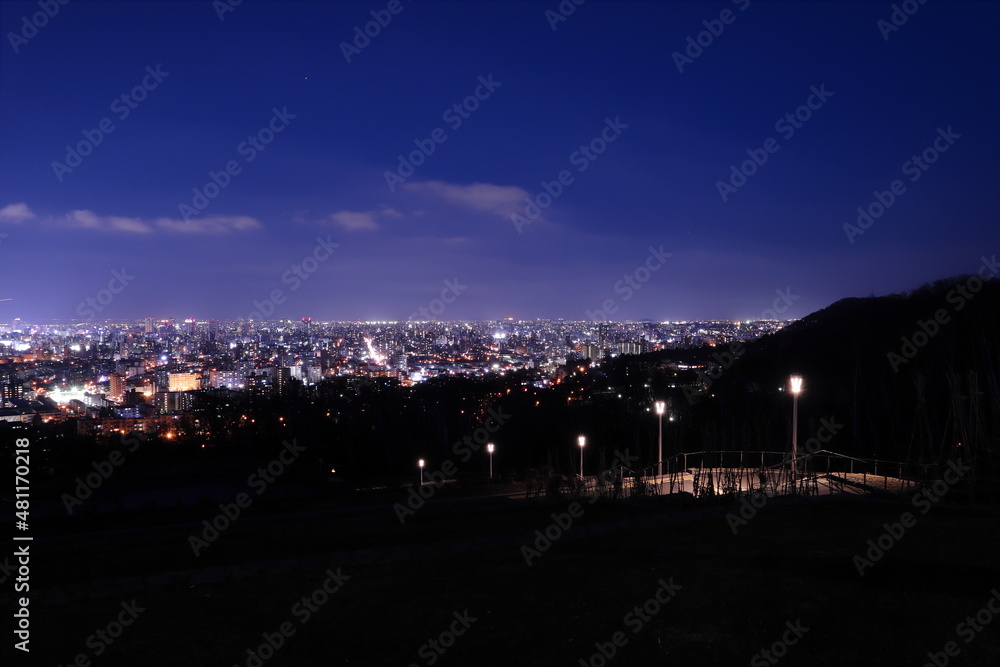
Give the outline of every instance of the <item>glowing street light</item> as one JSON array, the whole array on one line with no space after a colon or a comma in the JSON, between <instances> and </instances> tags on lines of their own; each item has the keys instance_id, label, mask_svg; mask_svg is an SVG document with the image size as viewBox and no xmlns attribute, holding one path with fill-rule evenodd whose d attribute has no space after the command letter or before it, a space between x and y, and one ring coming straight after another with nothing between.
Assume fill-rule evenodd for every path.
<instances>
[{"instance_id":1,"label":"glowing street light","mask_svg":"<svg viewBox=\"0 0 1000 667\"><path fill-rule=\"evenodd\" d=\"M654 403L655 411L659 418L658 458L658 467L657 472L658 478L658 482L661 481L662 475L662 469L663 453L662 449L663 439L663 432L662 428L663 424L663 416L665 412L666 404L664 401L657 401Z\"/></svg>"},{"instance_id":2,"label":"glowing street light","mask_svg":"<svg viewBox=\"0 0 1000 667\"><path fill-rule=\"evenodd\" d=\"M418 462L418 466L420 470L420 484L423 485L423 469L425 465L425 460L423 459L419 459Z\"/></svg>"},{"instance_id":3,"label":"glowing street light","mask_svg":"<svg viewBox=\"0 0 1000 667\"><path fill-rule=\"evenodd\" d=\"M803 377L793 374L790 378L790 386L793 397L793 413L792 436L792 466L791 477L794 489L796 479L797 457L797 406L798 396L802 389Z\"/></svg>"},{"instance_id":4,"label":"glowing street light","mask_svg":"<svg viewBox=\"0 0 1000 667\"><path fill-rule=\"evenodd\" d=\"M585 436L581 435L578 438L578 444L580 448L580 476L583 480L583 469L584 449L586 441Z\"/></svg>"},{"instance_id":5,"label":"glowing street light","mask_svg":"<svg viewBox=\"0 0 1000 667\"><path fill-rule=\"evenodd\" d=\"M493 443L487 443L487 451L489 455L489 460L490 480L492 480L493 474L493 466L492 461L495 448Z\"/></svg>"}]
</instances>

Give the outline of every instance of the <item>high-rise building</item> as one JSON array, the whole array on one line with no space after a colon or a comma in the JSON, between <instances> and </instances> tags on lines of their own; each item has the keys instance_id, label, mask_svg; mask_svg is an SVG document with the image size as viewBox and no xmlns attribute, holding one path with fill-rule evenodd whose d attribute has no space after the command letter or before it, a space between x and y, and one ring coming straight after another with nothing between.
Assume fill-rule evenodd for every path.
<instances>
[{"instance_id":1,"label":"high-rise building","mask_svg":"<svg viewBox=\"0 0 1000 667\"><path fill-rule=\"evenodd\" d=\"M193 391L199 389L199 375L191 372L172 372L168 374L168 391L173 392Z\"/></svg>"},{"instance_id":2,"label":"high-rise building","mask_svg":"<svg viewBox=\"0 0 1000 667\"><path fill-rule=\"evenodd\" d=\"M178 412L190 409L193 402L192 395L184 392L157 392L154 396L153 404L162 412L168 413L173 412Z\"/></svg>"},{"instance_id":3,"label":"high-rise building","mask_svg":"<svg viewBox=\"0 0 1000 667\"><path fill-rule=\"evenodd\" d=\"M267 386L267 377L264 373L259 374L252 372L246 376L246 389L249 394L254 395L263 395Z\"/></svg>"},{"instance_id":4,"label":"high-rise building","mask_svg":"<svg viewBox=\"0 0 1000 667\"><path fill-rule=\"evenodd\" d=\"M109 395L112 400L121 401L125 392L125 381L122 375L116 372L112 372L109 377Z\"/></svg>"},{"instance_id":5,"label":"high-rise building","mask_svg":"<svg viewBox=\"0 0 1000 667\"><path fill-rule=\"evenodd\" d=\"M401 371L406 372L408 371L408 355L404 352L400 352L393 356L391 360L391 368Z\"/></svg>"},{"instance_id":6,"label":"high-rise building","mask_svg":"<svg viewBox=\"0 0 1000 667\"><path fill-rule=\"evenodd\" d=\"M273 376L274 380L274 388L277 395L282 396L287 393L289 383L291 379L291 368L280 366L275 368Z\"/></svg>"},{"instance_id":7,"label":"high-rise building","mask_svg":"<svg viewBox=\"0 0 1000 667\"><path fill-rule=\"evenodd\" d=\"M311 385L319 382L322 378L322 368L317 365L311 365L306 368L306 382Z\"/></svg>"},{"instance_id":8,"label":"high-rise building","mask_svg":"<svg viewBox=\"0 0 1000 667\"><path fill-rule=\"evenodd\" d=\"M210 371L210 386L213 388L242 389L245 383L245 376L241 371L235 370L220 370L214 369Z\"/></svg>"},{"instance_id":9,"label":"high-rise building","mask_svg":"<svg viewBox=\"0 0 1000 667\"><path fill-rule=\"evenodd\" d=\"M10 402L24 398L25 393L23 381L19 379L16 372L11 371L0 376L0 405L4 402Z\"/></svg>"}]
</instances>

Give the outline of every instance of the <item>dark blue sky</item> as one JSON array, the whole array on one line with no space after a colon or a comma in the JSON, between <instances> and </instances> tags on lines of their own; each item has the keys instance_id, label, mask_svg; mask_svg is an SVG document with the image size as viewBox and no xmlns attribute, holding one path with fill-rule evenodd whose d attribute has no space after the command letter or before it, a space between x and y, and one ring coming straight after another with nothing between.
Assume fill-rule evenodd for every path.
<instances>
[{"instance_id":1,"label":"dark blue sky","mask_svg":"<svg viewBox=\"0 0 1000 667\"><path fill-rule=\"evenodd\" d=\"M3 2L0 59L0 277L3 287L0 321L81 317L80 303L106 289L116 269L133 279L101 309L100 317L245 317L276 289L282 294L272 316L325 319L403 319L440 296L446 280L466 286L440 316L444 319L585 317L613 299L616 320L758 317L787 288L796 297L786 315L800 317L843 297L894 292L978 268L980 256L1000 253L997 120L1000 4L928 1L885 39L877 23L893 14L890 2L585 2L553 30L546 16L559 2L401 2L402 10L347 62L340 45L389 3L245 1L220 19L212 2L98 3L73 0L35 32L22 23L40 10L37 3ZM510 218L565 169L572 180L534 222L518 231ZM906 189L852 244L844 228L897 178ZM385 175L439 127L446 139L392 192ZM717 185L771 137L778 149L724 202ZM674 57L727 8L733 21L679 73ZM196 216L181 210L231 160L237 173ZM67 163L66 146L85 142L84 129L101 142L68 173L52 163ZM936 161L914 181L903 164L929 147ZM811 100L815 108L792 134L775 123ZM602 134L614 139L595 160L572 154ZM281 129L261 151L240 144L270 124ZM478 90L482 98L466 119L444 113ZM661 248L672 256L647 273L650 248ZM943 153L933 154L939 127L954 135ZM119 98L146 82L133 109ZM318 236L340 247L316 253ZM824 101L810 97L812 87L833 93ZM637 290L616 282L635 275ZM490 92L479 77L500 83ZM295 117L274 119L274 108Z\"/></svg>"}]
</instances>

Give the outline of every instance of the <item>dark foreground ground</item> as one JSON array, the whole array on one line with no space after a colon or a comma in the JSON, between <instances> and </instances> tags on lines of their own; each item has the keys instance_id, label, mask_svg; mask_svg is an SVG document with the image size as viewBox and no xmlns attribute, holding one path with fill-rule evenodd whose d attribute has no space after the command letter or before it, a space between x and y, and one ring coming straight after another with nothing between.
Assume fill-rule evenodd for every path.
<instances>
[{"instance_id":1,"label":"dark foreground ground","mask_svg":"<svg viewBox=\"0 0 1000 667\"><path fill-rule=\"evenodd\" d=\"M618 631L621 645L608 665L775 665L757 653L786 637L796 643L776 648L782 665L922 665L953 640L960 652L948 665L1000 665L1000 618L971 635L955 626L983 609L1000 582L1000 514L937 504L861 577L851 559L911 507L908 503L834 497L791 501L773 500L734 535L725 515L735 507L685 507L664 501L582 504L583 515L528 567L520 549L571 503L485 498L431 502L402 526L388 505L243 516L195 558L187 538L208 512L54 524L32 544L32 652L4 664L69 665L81 654L94 666L243 665L557 665L604 664L594 643L607 645ZM295 604L322 586L328 567L347 576L339 590L307 614ZM113 622L132 599L142 610L111 644L90 635ZM284 622L295 631L275 653L260 647L263 633L275 633ZM650 603L644 617L633 612L655 596L663 579L681 587L665 605ZM468 619L460 637L442 637L443 655L424 644L452 628L456 613ZM809 629L799 639L787 631L787 623Z\"/></svg>"}]
</instances>

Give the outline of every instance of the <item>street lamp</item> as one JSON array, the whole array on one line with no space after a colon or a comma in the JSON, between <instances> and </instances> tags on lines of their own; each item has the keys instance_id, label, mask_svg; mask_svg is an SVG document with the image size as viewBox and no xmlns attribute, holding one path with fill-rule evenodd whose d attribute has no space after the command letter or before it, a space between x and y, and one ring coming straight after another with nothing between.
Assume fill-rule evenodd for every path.
<instances>
[{"instance_id":1,"label":"street lamp","mask_svg":"<svg viewBox=\"0 0 1000 667\"><path fill-rule=\"evenodd\" d=\"M487 443L487 451L489 455L489 461L490 479L492 482L493 472L493 467L492 463L493 455L495 448L493 443Z\"/></svg>"},{"instance_id":2,"label":"street lamp","mask_svg":"<svg viewBox=\"0 0 1000 667\"><path fill-rule=\"evenodd\" d=\"M654 404L656 413L659 418L658 458L658 469L657 467L658 482L661 481L662 475L662 469L663 453L662 449L663 439L663 432L662 428L663 424L663 416L665 412L666 404L664 401L656 401Z\"/></svg>"},{"instance_id":3,"label":"street lamp","mask_svg":"<svg viewBox=\"0 0 1000 667\"><path fill-rule=\"evenodd\" d=\"M423 469L425 465L425 460L423 459L419 459L418 462L418 466L420 470L420 481L421 487L423 484Z\"/></svg>"},{"instance_id":4,"label":"street lamp","mask_svg":"<svg viewBox=\"0 0 1000 667\"><path fill-rule=\"evenodd\" d=\"M803 377L796 375L790 376L790 385L793 396L793 413L792 436L792 468L791 477L794 489L796 479L797 457L797 406L798 396L802 389Z\"/></svg>"},{"instance_id":5,"label":"street lamp","mask_svg":"<svg viewBox=\"0 0 1000 667\"><path fill-rule=\"evenodd\" d=\"M578 438L578 444L580 448L580 476L583 480L583 462L585 442L585 436L581 435Z\"/></svg>"}]
</instances>

